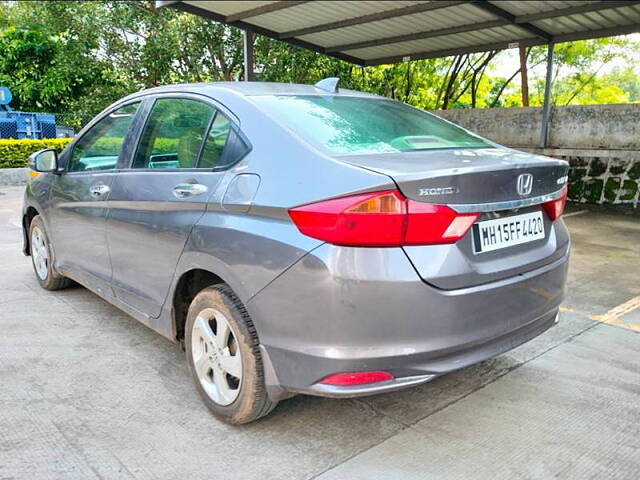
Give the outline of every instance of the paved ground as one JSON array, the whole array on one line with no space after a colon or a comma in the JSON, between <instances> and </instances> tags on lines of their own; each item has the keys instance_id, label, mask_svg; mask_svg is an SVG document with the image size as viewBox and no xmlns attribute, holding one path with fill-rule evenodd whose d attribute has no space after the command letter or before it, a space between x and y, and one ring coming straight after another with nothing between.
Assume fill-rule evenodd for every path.
<instances>
[{"instance_id":1,"label":"paved ground","mask_svg":"<svg viewBox=\"0 0 640 480\"><path fill-rule=\"evenodd\" d=\"M495 479L540 478L638 478L640 470L640 312L640 246L640 217L588 212L567 217L574 243L569 291L561 323L537 339L505 355L410 390L359 400L330 400L300 396L281 403L272 415L257 423L238 428L222 424L209 415L192 386L181 350L81 287L51 294L38 288L29 260L20 253L19 211L22 189L15 187L0 187L0 458L0 479L89 479L100 478L177 479L205 478L268 479L369 479L482 478Z\"/></svg>"}]
</instances>

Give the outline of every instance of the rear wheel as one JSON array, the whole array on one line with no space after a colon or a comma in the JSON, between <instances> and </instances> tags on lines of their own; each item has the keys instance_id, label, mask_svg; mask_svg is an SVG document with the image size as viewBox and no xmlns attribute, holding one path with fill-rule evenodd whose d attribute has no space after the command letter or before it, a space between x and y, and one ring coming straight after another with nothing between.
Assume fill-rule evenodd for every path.
<instances>
[{"instance_id":1,"label":"rear wheel","mask_svg":"<svg viewBox=\"0 0 640 480\"><path fill-rule=\"evenodd\" d=\"M269 413L278 404L269 400L264 381L264 374L257 335L252 322L244 306L227 285L208 287L196 295L189 308L185 329L185 342L187 361L198 390L206 405L219 418L231 424L244 424L255 420Z\"/></svg>"},{"instance_id":2,"label":"rear wheel","mask_svg":"<svg viewBox=\"0 0 640 480\"><path fill-rule=\"evenodd\" d=\"M68 287L71 283L71 280L59 274L53 266L50 242L46 233L43 222L40 216L36 215L31 222L29 231L30 245L30 253L35 274L42 288L49 290L56 290Z\"/></svg>"}]
</instances>

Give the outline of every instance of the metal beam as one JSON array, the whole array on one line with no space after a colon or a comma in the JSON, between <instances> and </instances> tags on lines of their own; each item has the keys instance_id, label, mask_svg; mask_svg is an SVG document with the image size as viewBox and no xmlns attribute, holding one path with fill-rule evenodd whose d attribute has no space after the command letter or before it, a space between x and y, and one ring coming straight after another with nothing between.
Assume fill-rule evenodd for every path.
<instances>
[{"instance_id":1,"label":"metal beam","mask_svg":"<svg viewBox=\"0 0 640 480\"><path fill-rule=\"evenodd\" d=\"M364 60L364 66L373 66L383 64L390 64L405 61L409 56L409 60L415 60L446 57L471 53L479 53L494 50L501 50L511 48L516 45L525 45L527 46L544 44L545 42L539 39L534 39L530 42L522 42L518 44L516 39L514 42L503 41L486 44L482 44L471 46L457 47L430 51L413 53L405 53L402 55L396 55L372 59L368 60Z\"/></svg>"},{"instance_id":2,"label":"metal beam","mask_svg":"<svg viewBox=\"0 0 640 480\"><path fill-rule=\"evenodd\" d=\"M561 43L565 42L589 39L623 35L640 32L640 22L628 25L611 27L595 30L581 31L560 35L556 35L553 39L554 43Z\"/></svg>"},{"instance_id":3,"label":"metal beam","mask_svg":"<svg viewBox=\"0 0 640 480\"><path fill-rule=\"evenodd\" d=\"M486 44L418 52L408 52L392 56L361 60L361 65L368 66L396 63L405 60L407 56L412 60L437 58L472 53L479 53L494 50L501 50L515 47L516 46L534 46L547 44L547 41L537 38L531 38L527 39L514 39ZM640 32L640 23L630 25L614 27L596 30L577 32L554 36L554 43L560 43L572 41L614 36Z\"/></svg>"},{"instance_id":4,"label":"metal beam","mask_svg":"<svg viewBox=\"0 0 640 480\"><path fill-rule=\"evenodd\" d=\"M269 4L232 14L225 17L225 23L233 24L238 21L288 8L306 3L310 0L292 1L286 1L279 1Z\"/></svg>"},{"instance_id":5,"label":"metal beam","mask_svg":"<svg viewBox=\"0 0 640 480\"><path fill-rule=\"evenodd\" d=\"M462 33L498 27L511 24L511 20L501 19L434 30L358 42L327 47L325 52L338 52L391 44L409 41L431 38L453 34ZM640 0L634 1L625 0L627 1L606 1L543 12L519 16L515 17L515 22L519 24L534 20L540 20L554 18L559 16L590 12L635 5L640 4Z\"/></svg>"},{"instance_id":6,"label":"metal beam","mask_svg":"<svg viewBox=\"0 0 640 480\"><path fill-rule=\"evenodd\" d=\"M279 39L286 39L321 32L382 20L408 15L441 9L467 3L469 3L469 0L463 0L459 1L435 1L408 6L401 8L385 11L348 19L313 26L284 32L279 35Z\"/></svg>"},{"instance_id":7,"label":"metal beam","mask_svg":"<svg viewBox=\"0 0 640 480\"><path fill-rule=\"evenodd\" d=\"M453 34L485 29L508 25L508 21L501 19L491 21L452 27L441 29L396 36L341 45L334 46L325 48L327 52L332 52L345 51L397 43L408 41L424 39Z\"/></svg>"},{"instance_id":8,"label":"metal beam","mask_svg":"<svg viewBox=\"0 0 640 480\"><path fill-rule=\"evenodd\" d=\"M288 39L287 43L304 48L319 53L323 54L358 65L362 65L365 60L341 53L327 53L324 48L314 44L297 39ZM225 23L225 16L193 5L182 2L177 2L167 5L170 7L222 23ZM244 30L251 30L255 33L260 34L275 39L279 39L279 34L271 30L261 27L239 20L232 25Z\"/></svg>"},{"instance_id":9,"label":"metal beam","mask_svg":"<svg viewBox=\"0 0 640 480\"><path fill-rule=\"evenodd\" d=\"M250 30L244 30L243 33L244 67L244 80L248 82L249 81L255 81L254 70L254 57L253 52L254 40L255 34Z\"/></svg>"},{"instance_id":10,"label":"metal beam","mask_svg":"<svg viewBox=\"0 0 640 480\"><path fill-rule=\"evenodd\" d=\"M553 63L554 43L549 43L547 55L547 65L544 99L541 128L540 147L545 148L548 142L548 132L551 104L551 94L553 75Z\"/></svg>"},{"instance_id":11,"label":"metal beam","mask_svg":"<svg viewBox=\"0 0 640 480\"><path fill-rule=\"evenodd\" d=\"M286 39L287 43L355 64L365 66L400 62L409 56L412 60L443 57L455 55L512 48L516 45L529 46L546 44L550 42L540 38L514 38L499 42L429 51L407 52L391 56L369 59L360 58L340 52L331 52L321 46L295 38ZM596 30L589 30L554 36L552 41L556 43L628 34L640 32L640 22L629 25L619 26ZM224 23L224 16L196 6L182 2L176 2L172 3L162 2L160 6L164 5ZM234 26L276 39L281 39L280 33L239 20L235 22ZM439 1L431 8L443 8L467 2L451 2ZM627 2L629 5L639 3L640 2ZM618 4L613 1L606 4Z\"/></svg>"},{"instance_id":12,"label":"metal beam","mask_svg":"<svg viewBox=\"0 0 640 480\"><path fill-rule=\"evenodd\" d=\"M547 41L551 41L552 35L549 33L527 22L518 23L515 15L505 10L486 0L477 0L473 2L474 6L501 18L508 21L509 23L527 31Z\"/></svg>"},{"instance_id":13,"label":"metal beam","mask_svg":"<svg viewBox=\"0 0 640 480\"><path fill-rule=\"evenodd\" d=\"M516 16L515 21L519 24L534 21L578 14L630 6L640 4L640 0L635 1L617 1L609 0L607 1L603 1L591 3L559 9L531 14Z\"/></svg>"}]
</instances>

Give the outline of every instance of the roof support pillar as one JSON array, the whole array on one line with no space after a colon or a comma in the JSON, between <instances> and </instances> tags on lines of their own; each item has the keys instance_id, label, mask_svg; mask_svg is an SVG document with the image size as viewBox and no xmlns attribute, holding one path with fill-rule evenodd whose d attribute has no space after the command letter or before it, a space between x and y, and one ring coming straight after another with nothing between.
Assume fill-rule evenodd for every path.
<instances>
[{"instance_id":1,"label":"roof support pillar","mask_svg":"<svg viewBox=\"0 0 640 480\"><path fill-rule=\"evenodd\" d=\"M552 42L548 44L547 65L545 87L543 108L542 115L541 135L540 140L540 147L545 148L548 143L548 136L551 102L551 94L553 74L553 65L554 43Z\"/></svg>"},{"instance_id":2,"label":"roof support pillar","mask_svg":"<svg viewBox=\"0 0 640 480\"><path fill-rule=\"evenodd\" d=\"M244 63L244 81L255 81L254 70L254 51L253 51L255 35L253 31L249 30L243 30Z\"/></svg>"}]
</instances>

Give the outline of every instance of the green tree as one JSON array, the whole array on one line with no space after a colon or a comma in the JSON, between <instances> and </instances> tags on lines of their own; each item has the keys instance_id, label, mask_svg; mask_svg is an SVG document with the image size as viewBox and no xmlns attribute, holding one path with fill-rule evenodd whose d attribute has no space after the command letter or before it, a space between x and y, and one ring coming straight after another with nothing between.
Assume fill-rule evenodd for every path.
<instances>
[{"instance_id":1,"label":"green tree","mask_svg":"<svg viewBox=\"0 0 640 480\"><path fill-rule=\"evenodd\" d=\"M172 83L240 80L243 76L241 30L172 9L155 9L154 1L87 1L9 2L0 0L0 82L14 90L16 108L27 110L45 110L63 114L73 112L78 124L122 96L146 88ZM394 98L425 109L507 106L521 106L520 90L516 81L519 65L505 78L494 75L494 64L501 54L489 52L363 68L259 35L254 46L257 80L311 84L328 76L339 76L342 86ZM636 65L640 49L638 41L628 36L560 44L556 46L553 102L557 104L639 101L640 90ZM529 48L527 64L529 71L546 62L546 46ZM530 105L541 105L544 89L544 77L531 79ZM604 74L610 61L627 58L628 68Z\"/></svg>"}]
</instances>

